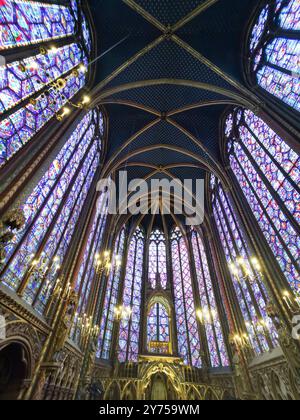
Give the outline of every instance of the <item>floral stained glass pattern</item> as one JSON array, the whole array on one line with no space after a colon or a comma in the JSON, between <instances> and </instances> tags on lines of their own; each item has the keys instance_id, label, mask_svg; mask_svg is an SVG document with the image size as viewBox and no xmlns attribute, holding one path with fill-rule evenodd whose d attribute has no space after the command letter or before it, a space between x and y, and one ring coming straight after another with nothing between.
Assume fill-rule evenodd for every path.
<instances>
[{"instance_id":1,"label":"floral stained glass pattern","mask_svg":"<svg viewBox=\"0 0 300 420\"><path fill-rule=\"evenodd\" d=\"M280 0L273 1L263 9L252 31L250 42L250 49L252 61L252 69L254 72L256 80L260 87L296 110L300 112L300 64L299 60L300 54L300 42L299 38L300 22L300 0L291 0L288 2ZM285 37L285 30L290 31L290 35ZM270 33L274 34L270 40Z\"/></svg>"},{"instance_id":2,"label":"floral stained glass pattern","mask_svg":"<svg viewBox=\"0 0 300 420\"><path fill-rule=\"evenodd\" d=\"M48 4L41 2L21 0L5 0L4 4L0 8L0 50L48 41L60 38L74 34L76 29L76 22L74 16L71 12L70 8L62 5Z\"/></svg>"},{"instance_id":3,"label":"floral stained glass pattern","mask_svg":"<svg viewBox=\"0 0 300 420\"><path fill-rule=\"evenodd\" d=\"M224 191L219 181L215 179L215 184L213 187L213 207L216 224L224 251L227 262L230 267L242 258L246 265L245 269L239 268L232 272L232 280L239 306L245 322L245 327L248 333L253 348L257 354L261 354L270 350L270 347L277 346L277 334L271 320L268 318L266 309L268 302L268 295L260 273L256 271L255 267L252 263L253 254L247 241L239 221L236 216L234 209L228 197ZM262 327L261 319L268 325L268 330ZM245 277L246 270L251 279Z\"/></svg>"},{"instance_id":4,"label":"floral stained glass pattern","mask_svg":"<svg viewBox=\"0 0 300 420\"><path fill-rule=\"evenodd\" d=\"M197 231L193 230L192 233L192 245L197 277L200 296L201 309L205 326L207 340L211 362L211 366L215 368L225 366L229 366L229 361L223 335L221 323L212 282L210 270L205 250L203 241Z\"/></svg>"},{"instance_id":5,"label":"floral stained glass pattern","mask_svg":"<svg viewBox=\"0 0 300 420\"><path fill-rule=\"evenodd\" d=\"M103 124L103 117L95 110L86 115L66 142L44 175L23 204L23 209L26 219L25 228L15 236L14 240L7 248L5 265L1 273L1 279L3 283L15 290L26 280L26 286L24 290L24 296L28 303L36 305L38 310L42 312L57 277L59 265L66 253L71 239L81 210L100 159L101 141L101 124Z\"/></svg>"},{"instance_id":6,"label":"floral stained glass pattern","mask_svg":"<svg viewBox=\"0 0 300 420\"><path fill-rule=\"evenodd\" d=\"M131 317L121 320L120 324L118 357L120 362L127 362L125 361L138 362L141 315L141 308L142 286L144 259L144 248L145 240L144 233L139 227L135 232L130 242L128 251L125 278L124 282L123 305L126 308L131 308L132 312Z\"/></svg>"},{"instance_id":7,"label":"floral stained glass pattern","mask_svg":"<svg viewBox=\"0 0 300 420\"><path fill-rule=\"evenodd\" d=\"M115 263L117 256L123 259L125 240L125 229L122 229L116 241L113 256L113 268L108 276L107 283L105 290L105 296L100 327L100 333L98 345L97 357L104 359L109 360L111 348L112 338L115 316L115 309L118 303L118 299L121 276L121 265L116 265Z\"/></svg>"},{"instance_id":8,"label":"floral stained glass pattern","mask_svg":"<svg viewBox=\"0 0 300 420\"><path fill-rule=\"evenodd\" d=\"M167 287L167 269L166 250L166 246L165 237L164 233L157 229L158 230L153 231L150 237L149 250L149 266L148 273L150 284L153 289L160 287L164 289Z\"/></svg>"},{"instance_id":9,"label":"floral stained glass pattern","mask_svg":"<svg viewBox=\"0 0 300 420\"><path fill-rule=\"evenodd\" d=\"M171 237L172 257L175 306L176 316L179 354L184 360L186 364L200 368L202 366L200 342L196 313L192 283L189 255L185 240L178 227L173 232Z\"/></svg>"},{"instance_id":10,"label":"floral stained glass pattern","mask_svg":"<svg viewBox=\"0 0 300 420\"><path fill-rule=\"evenodd\" d=\"M300 156L294 151L273 131L259 118L250 111L245 111L239 111L243 117L239 123L235 121L239 134L239 139L235 140L231 132L228 136L228 148L231 167L271 249L275 256L281 269L294 290L298 291L300 287L300 189Z\"/></svg>"}]
</instances>

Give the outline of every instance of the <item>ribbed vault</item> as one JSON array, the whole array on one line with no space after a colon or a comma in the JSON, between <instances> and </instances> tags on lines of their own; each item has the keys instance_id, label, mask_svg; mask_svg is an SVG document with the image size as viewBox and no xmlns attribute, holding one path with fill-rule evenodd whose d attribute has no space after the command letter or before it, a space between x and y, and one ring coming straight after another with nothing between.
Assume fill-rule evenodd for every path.
<instances>
[{"instance_id":1,"label":"ribbed vault","mask_svg":"<svg viewBox=\"0 0 300 420\"><path fill-rule=\"evenodd\" d=\"M231 105L240 105L254 109L258 104L256 97L247 89L244 83L241 55L241 42L250 17L258 3L254 0L200 0L146 0L91 0L91 7L98 33L98 54L102 54L115 43L125 38L122 44L102 57L98 62L97 85L94 89L92 106L100 104L105 106L109 119L108 151L103 176L116 175L120 169L129 171L129 179L154 177L159 173L165 176L167 171L174 178L203 178L207 172L213 172L227 184L227 180L221 165L219 135L220 120L226 108Z\"/></svg>"}]
</instances>

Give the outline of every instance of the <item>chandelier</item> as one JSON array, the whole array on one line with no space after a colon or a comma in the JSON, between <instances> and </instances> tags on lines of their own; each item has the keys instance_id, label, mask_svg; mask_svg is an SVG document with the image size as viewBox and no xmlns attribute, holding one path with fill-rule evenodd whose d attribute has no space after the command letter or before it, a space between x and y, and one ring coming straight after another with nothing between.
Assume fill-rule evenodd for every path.
<instances>
[{"instance_id":1,"label":"chandelier","mask_svg":"<svg viewBox=\"0 0 300 420\"><path fill-rule=\"evenodd\" d=\"M102 253L97 253L95 256L95 269L97 274L100 275L104 274L109 275L110 271L114 268L120 268L122 263L121 258L118 254L117 256L111 257L111 252L107 250Z\"/></svg>"}]
</instances>

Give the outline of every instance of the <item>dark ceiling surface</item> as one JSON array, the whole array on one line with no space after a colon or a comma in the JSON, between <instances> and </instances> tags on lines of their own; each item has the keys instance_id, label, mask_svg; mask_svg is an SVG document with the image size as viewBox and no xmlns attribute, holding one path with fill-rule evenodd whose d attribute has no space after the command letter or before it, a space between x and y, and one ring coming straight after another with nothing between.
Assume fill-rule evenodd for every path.
<instances>
[{"instance_id":1,"label":"dark ceiling surface","mask_svg":"<svg viewBox=\"0 0 300 420\"><path fill-rule=\"evenodd\" d=\"M242 47L250 18L260 5L261 0L88 0L97 32L98 55L104 54L98 61L95 87L93 93L94 103L104 104L109 117L108 160L114 168L119 164L128 167L129 178L145 177L156 169L159 174L166 167L173 177L186 178L204 176L205 171L218 170L220 162L220 148L219 135L220 119L227 107L233 104L250 105L254 100L244 83ZM121 41L114 49L110 48Z\"/></svg>"}]
</instances>

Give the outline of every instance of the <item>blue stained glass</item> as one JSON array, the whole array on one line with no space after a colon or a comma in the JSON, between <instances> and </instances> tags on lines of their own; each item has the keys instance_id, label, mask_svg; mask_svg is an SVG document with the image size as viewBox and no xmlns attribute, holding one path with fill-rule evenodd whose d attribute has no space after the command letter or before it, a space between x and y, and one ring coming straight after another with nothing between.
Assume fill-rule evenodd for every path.
<instances>
[{"instance_id":1,"label":"blue stained glass","mask_svg":"<svg viewBox=\"0 0 300 420\"><path fill-rule=\"evenodd\" d=\"M58 261L62 262L67 250L90 185L100 159L100 145L97 125L99 121L94 119L96 114L91 111L85 116L59 152L44 175L28 197L22 207L26 218L25 228L15 236L14 240L7 248L6 265L1 274L1 280L9 287L16 289L27 274L29 281L25 293L25 297L30 304L37 299L38 288L43 280L43 286L38 304L40 312L47 299L47 296L56 278ZM30 276L29 272L33 258L38 259L38 263ZM47 241L43 241L48 231ZM47 282L47 291L44 289ZM36 274L39 269L39 276ZM54 219L56 223L52 225ZM61 200L65 199L65 203Z\"/></svg>"},{"instance_id":2,"label":"blue stained glass","mask_svg":"<svg viewBox=\"0 0 300 420\"><path fill-rule=\"evenodd\" d=\"M158 230L153 231L150 237L149 250L149 260L148 275L151 286L153 289L161 287L166 290L167 284L167 271L166 248L165 237L164 233L157 229Z\"/></svg>"},{"instance_id":3,"label":"blue stained glass","mask_svg":"<svg viewBox=\"0 0 300 420\"><path fill-rule=\"evenodd\" d=\"M300 75L299 68L300 42L297 36L297 32L300 28L300 0L291 0L288 4L283 6L283 0L276 0L276 4L272 16L268 5L261 13L256 24L253 29L249 47L251 54L253 69L256 75L259 86L297 111L300 111L300 103L299 99L300 91ZM284 30L291 30L291 35L287 38L285 37ZM261 40L261 47L257 49L258 44ZM270 39L270 33L274 34Z\"/></svg>"},{"instance_id":4,"label":"blue stained glass","mask_svg":"<svg viewBox=\"0 0 300 420\"><path fill-rule=\"evenodd\" d=\"M5 4L0 6L0 50L32 44L36 44L42 42L56 39L71 35L75 33L75 26L76 22L68 7L52 4L52 5L34 1L16 0L5 0Z\"/></svg>"},{"instance_id":5,"label":"blue stained glass","mask_svg":"<svg viewBox=\"0 0 300 420\"><path fill-rule=\"evenodd\" d=\"M147 325L148 349L149 353L168 354L170 346L170 324L169 319L170 319L167 308L163 304L159 303L154 303L150 309L148 314ZM164 346L155 346L159 343Z\"/></svg>"},{"instance_id":6,"label":"blue stained glass","mask_svg":"<svg viewBox=\"0 0 300 420\"><path fill-rule=\"evenodd\" d=\"M145 239L143 231L139 228L137 228L130 242L129 246L124 284L123 301L123 306L132 310L132 314L130 319L123 319L120 324L119 341L119 361L122 362L129 361L136 362L138 361L141 315L141 299L143 275L144 253L144 243Z\"/></svg>"},{"instance_id":7,"label":"blue stained glass","mask_svg":"<svg viewBox=\"0 0 300 420\"><path fill-rule=\"evenodd\" d=\"M27 58L22 61L17 61L0 67L0 114L12 108L31 95L40 91L44 86L57 79L85 61L82 50L78 45L73 43L62 47L57 50L51 50L44 54L40 54Z\"/></svg>"},{"instance_id":8,"label":"blue stained glass","mask_svg":"<svg viewBox=\"0 0 300 420\"><path fill-rule=\"evenodd\" d=\"M269 245L273 252L284 274L293 288L298 292L300 285L300 238L299 234L300 216L300 156L259 118L250 111L246 109L243 113L243 120L238 124L235 120L235 125L238 125L239 139L233 140L233 135L229 133L228 149L230 154L230 161L232 169Z\"/></svg>"},{"instance_id":9,"label":"blue stained glass","mask_svg":"<svg viewBox=\"0 0 300 420\"><path fill-rule=\"evenodd\" d=\"M47 122L66 104L67 100L72 98L85 84L85 74L74 75L72 74L66 78L66 85L59 96L51 92L49 97L42 94L36 98L35 102L28 104L0 122L0 166L2 166L18 152L36 133L40 131Z\"/></svg>"},{"instance_id":10,"label":"blue stained glass","mask_svg":"<svg viewBox=\"0 0 300 420\"><path fill-rule=\"evenodd\" d=\"M115 263L117 255L118 256L123 259L125 240L125 229L122 229L116 241L113 254L113 268L108 276L107 283L105 290L105 296L101 322L100 323L100 333L98 346L97 357L109 360L110 356L112 338L113 326L114 326L115 308L117 306L118 302L119 287L121 278L121 266L116 265Z\"/></svg>"},{"instance_id":11,"label":"blue stained glass","mask_svg":"<svg viewBox=\"0 0 300 420\"><path fill-rule=\"evenodd\" d=\"M177 227L173 232L171 237L172 257L173 275L176 317L177 325L177 333L179 353L185 363L199 368L202 366L200 341L197 321L196 316L196 312L190 267L190 263L189 256L185 241L179 229Z\"/></svg>"},{"instance_id":12,"label":"blue stained glass","mask_svg":"<svg viewBox=\"0 0 300 420\"><path fill-rule=\"evenodd\" d=\"M86 82L86 70L88 63L85 46L88 42L89 29L85 16L81 15L84 23L80 28L82 35L82 46L78 43L73 43L62 46L43 47L38 54L0 66L0 167L4 165L26 145L61 109L70 100L83 88ZM31 42L35 44L75 34L77 18L77 4L73 2L70 7L33 1L21 0L5 0L5 4L0 6L0 50L13 47L24 46ZM65 42L70 42L68 37ZM1 119L1 114L5 115Z\"/></svg>"},{"instance_id":13,"label":"blue stained glass","mask_svg":"<svg viewBox=\"0 0 300 420\"><path fill-rule=\"evenodd\" d=\"M203 316L205 321L208 321L205 326L211 362L212 367L230 366L224 339L219 315L212 282L209 266L203 242L198 232L194 230L192 232L192 245L197 277L200 296L200 300ZM210 319L205 319L206 315Z\"/></svg>"},{"instance_id":14,"label":"blue stained glass","mask_svg":"<svg viewBox=\"0 0 300 420\"><path fill-rule=\"evenodd\" d=\"M89 54L91 53L92 45L91 34L89 28L88 23L84 14L82 14L82 32L84 40L85 45L87 48Z\"/></svg>"},{"instance_id":15,"label":"blue stained glass","mask_svg":"<svg viewBox=\"0 0 300 420\"><path fill-rule=\"evenodd\" d=\"M259 324L259 320L264 319L268 324L270 332L270 337L273 342L274 346L277 345L277 334L274 326L271 321L267 316L266 309L268 302L268 294L264 285L261 275L256 272L250 261L252 254L232 205L228 197L225 193L220 182L216 180L216 190L213 205L215 220L228 264L237 264L238 259L242 258L247 265L246 269L252 280L245 278L245 273L241 267L235 274L232 274L232 280L237 298L251 342L252 346L257 354L268 351L270 348L266 336L261 330Z\"/></svg>"},{"instance_id":16,"label":"blue stained glass","mask_svg":"<svg viewBox=\"0 0 300 420\"><path fill-rule=\"evenodd\" d=\"M290 1L287 6L284 7L281 12L279 18L280 22L280 26L284 29L299 31L300 29L300 1L298 0L290 0ZM278 3L280 4L279 0Z\"/></svg>"}]
</instances>

